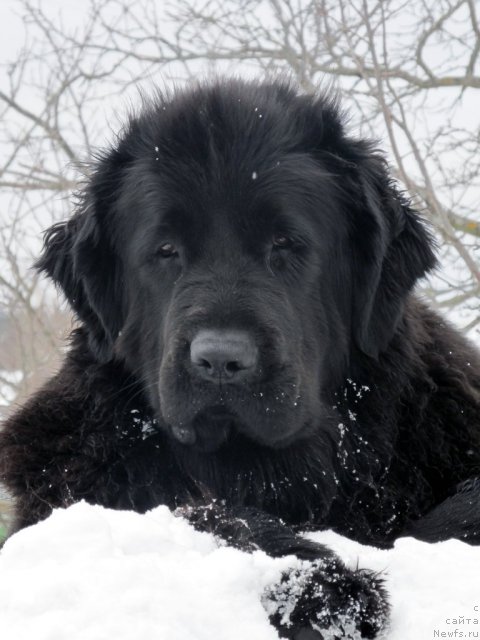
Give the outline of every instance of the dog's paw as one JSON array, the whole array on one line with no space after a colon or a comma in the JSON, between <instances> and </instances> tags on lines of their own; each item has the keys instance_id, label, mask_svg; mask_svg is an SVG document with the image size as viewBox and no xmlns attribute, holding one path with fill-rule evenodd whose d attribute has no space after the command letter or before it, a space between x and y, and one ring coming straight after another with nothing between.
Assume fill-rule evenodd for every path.
<instances>
[{"instance_id":1,"label":"dog's paw","mask_svg":"<svg viewBox=\"0 0 480 640\"><path fill-rule=\"evenodd\" d=\"M267 589L263 597L263 602L272 623L277 629L281 637L296 640L358 640L362 638L377 638L386 627L388 620L389 607L382 580L371 572L364 570L351 571L335 558L302 563L302 567L293 569L284 575L279 583Z\"/></svg>"}]
</instances>

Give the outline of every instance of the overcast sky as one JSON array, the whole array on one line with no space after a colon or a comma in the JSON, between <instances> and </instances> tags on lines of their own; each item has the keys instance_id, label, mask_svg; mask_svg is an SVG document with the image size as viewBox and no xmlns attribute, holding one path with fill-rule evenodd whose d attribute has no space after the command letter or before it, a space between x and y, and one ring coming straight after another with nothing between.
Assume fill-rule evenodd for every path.
<instances>
[{"instance_id":1,"label":"overcast sky","mask_svg":"<svg viewBox=\"0 0 480 640\"><path fill-rule=\"evenodd\" d=\"M22 46L24 41L24 30L21 16L23 12L23 4L22 0L0 0L0 63L2 66L2 76L0 79L0 85L4 84L4 65L14 59L17 52ZM62 14L62 18L68 22L80 21L78 20L87 13L89 7L89 3L76 0L48 0L47 6L52 10ZM37 2L33 0L32 5Z\"/></svg>"}]
</instances>

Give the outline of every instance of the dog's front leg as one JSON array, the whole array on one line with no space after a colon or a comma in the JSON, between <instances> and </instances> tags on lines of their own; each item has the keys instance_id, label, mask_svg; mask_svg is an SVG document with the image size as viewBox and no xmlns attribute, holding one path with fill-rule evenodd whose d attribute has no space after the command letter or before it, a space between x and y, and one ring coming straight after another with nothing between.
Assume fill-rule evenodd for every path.
<instances>
[{"instance_id":1,"label":"dog's front leg","mask_svg":"<svg viewBox=\"0 0 480 640\"><path fill-rule=\"evenodd\" d=\"M366 570L349 570L329 548L301 537L279 519L255 508L247 507L228 508L218 503L211 504L179 509L176 513L186 518L199 530L211 532L234 547L249 552L259 549L274 557L293 555L303 562L282 575L280 582L267 588L262 600L272 622L281 637L297 640L321 640L325 638L353 639L377 637L387 624L389 607L382 581L377 575Z\"/></svg>"}]
</instances>

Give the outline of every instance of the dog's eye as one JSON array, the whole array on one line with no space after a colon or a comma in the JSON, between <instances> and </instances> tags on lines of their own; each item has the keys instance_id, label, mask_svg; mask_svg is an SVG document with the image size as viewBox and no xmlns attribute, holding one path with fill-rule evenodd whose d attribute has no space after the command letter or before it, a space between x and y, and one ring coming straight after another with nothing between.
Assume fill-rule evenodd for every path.
<instances>
[{"instance_id":1,"label":"dog's eye","mask_svg":"<svg viewBox=\"0 0 480 640\"><path fill-rule=\"evenodd\" d=\"M292 244L292 243L291 239L287 236L281 234L277 234L273 236L272 241L274 247L281 248L289 248Z\"/></svg>"},{"instance_id":2,"label":"dog's eye","mask_svg":"<svg viewBox=\"0 0 480 640\"><path fill-rule=\"evenodd\" d=\"M169 242L163 244L158 248L157 253L158 256L165 258L173 257L178 255L178 252L175 246L171 243L167 243Z\"/></svg>"}]
</instances>

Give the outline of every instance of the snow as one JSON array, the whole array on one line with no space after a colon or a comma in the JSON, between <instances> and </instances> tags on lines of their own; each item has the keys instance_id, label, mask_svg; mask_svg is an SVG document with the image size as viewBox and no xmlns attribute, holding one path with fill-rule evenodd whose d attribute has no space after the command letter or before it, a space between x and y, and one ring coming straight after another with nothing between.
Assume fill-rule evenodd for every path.
<instances>
[{"instance_id":1,"label":"snow","mask_svg":"<svg viewBox=\"0 0 480 640\"><path fill-rule=\"evenodd\" d=\"M272 559L259 551L249 554L227 547L208 534L196 532L186 521L172 515L166 507L161 506L144 515L110 510L79 503L65 510L57 510L47 520L20 532L8 540L0 555L0 631L6 640L172 640L275 640L277 636L261 604L262 592L277 581L284 569L299 565L295 558ZM480 565L480 549L454 540L431 545L408 538L398 540L393 550L380 550L360 545L330 532L320 532L308 536L333 547L350 567L365 567L384 572L393 607L391 628L387 640L424 640L437 637L480 637L480 599L478 572Z\"/></svg>"},{"instance_id":2,"label":"snow","mask_svg":"<svg viewBox=\"0 0 480 640\"><path fill-rule=\"evenodd\" d=\"M480 547L473 547L455 539L433 544L418 541L412 538L404 538L397 540L393 549L382 550L358 544L329 531L319 533L307 534L309 538L324 544L335 550L349 567L360 566L384 573L392 607L391 624L388 640L429 640L437 637L480 638L480 581L479 577L480 561ZM456 623L463 615L464 623Z\"/></svg>"},{"instance_id":3,"label":"snow","mask_svg":"<svg viewBox=\"0 0 480 640\"><path fill-rule=\"evenodd\" d=\"M112 640L152 640L157 639L179 640L244 639L273 640L277 637L261 604L261 595L266 586L279 580L282 569L292 565L292 559L273 560L262 553L247 554L219 544L212 536L194 531L185 521L170 514L166 507L159 507L145 515L104 509L80 503L66 510L57 510L45 521L18 533L7 542L0 556L0 630L3 637L13 640Z\"/></svg>"}]
</instances>

